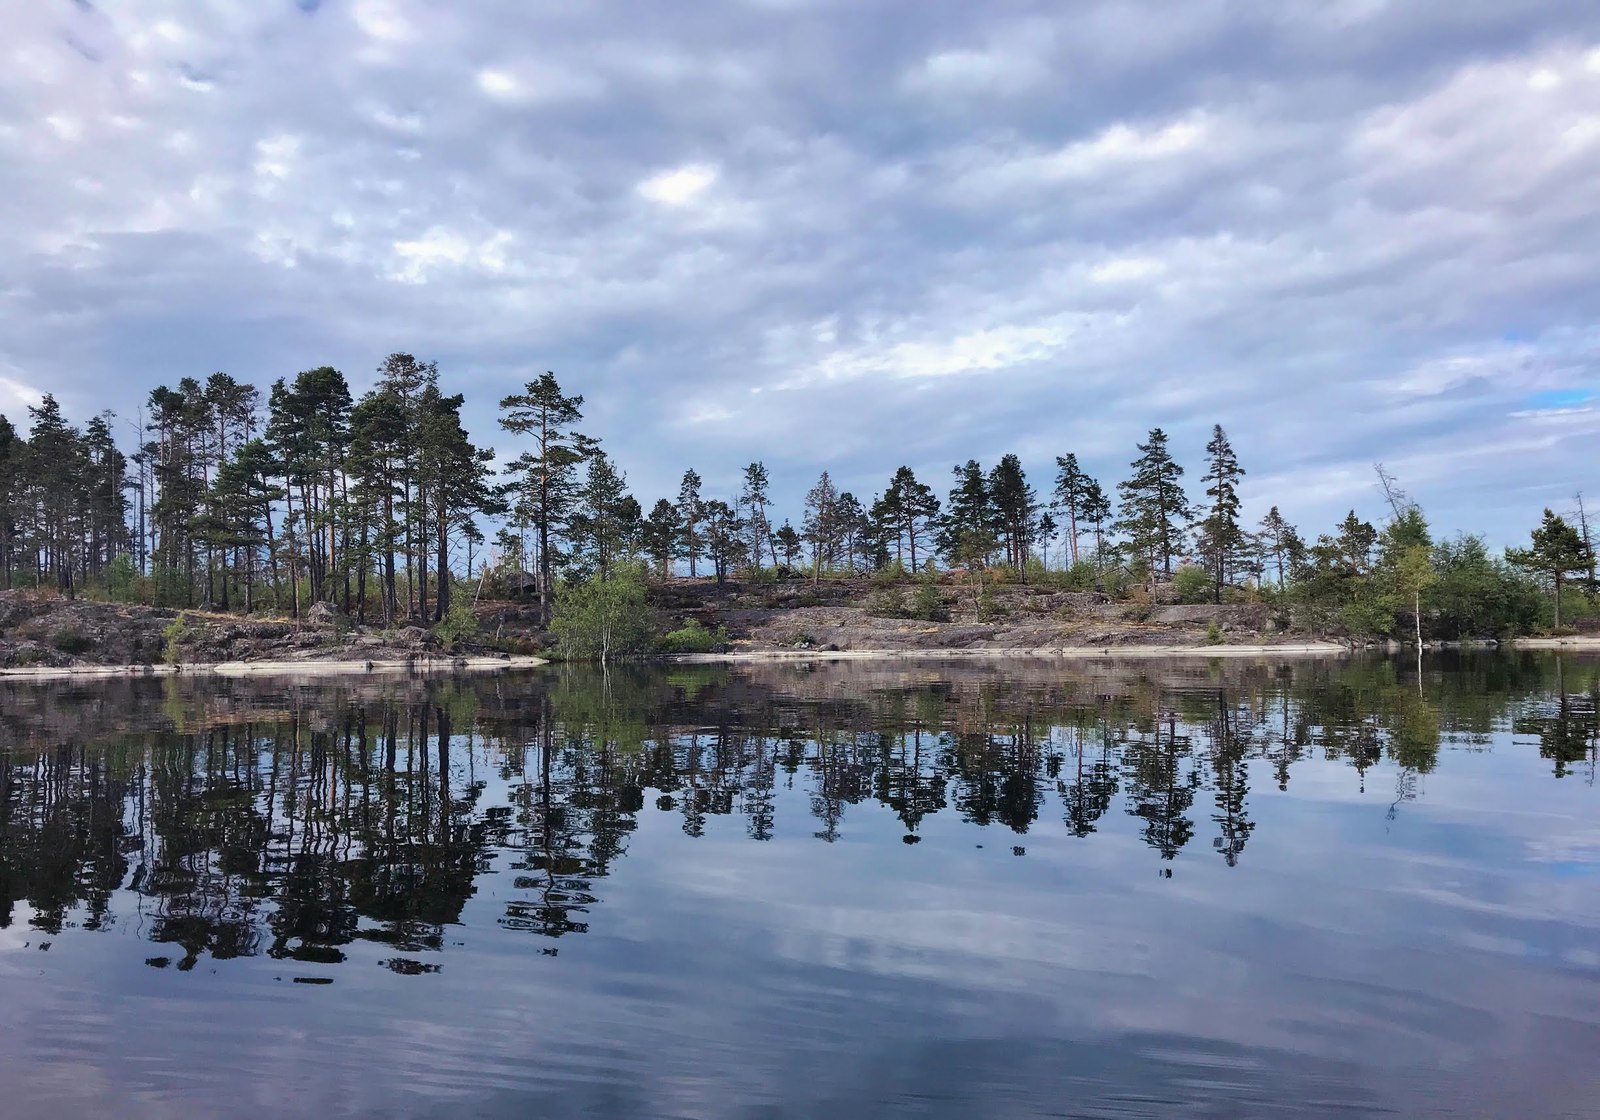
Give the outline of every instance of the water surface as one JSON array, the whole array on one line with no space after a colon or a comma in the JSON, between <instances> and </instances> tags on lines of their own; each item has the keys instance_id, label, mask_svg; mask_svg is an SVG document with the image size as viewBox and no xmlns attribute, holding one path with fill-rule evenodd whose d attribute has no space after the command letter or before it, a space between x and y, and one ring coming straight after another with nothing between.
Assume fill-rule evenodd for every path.
<instances>
[{"instance_id":1,"label":"water surface","mask_svg":"<svg viewBox=\"0 0 1600 1120\"><path fill-rule=\"evenodd\" d=\"M0 1080L4 1116L667 1117L1596 1116L1600 1111L1600 663L1571 656L1443 658L1416 669L1388 662L873 663L571 671L447 680L61 682L0 688Z\"/></svg>"}]
</instances>

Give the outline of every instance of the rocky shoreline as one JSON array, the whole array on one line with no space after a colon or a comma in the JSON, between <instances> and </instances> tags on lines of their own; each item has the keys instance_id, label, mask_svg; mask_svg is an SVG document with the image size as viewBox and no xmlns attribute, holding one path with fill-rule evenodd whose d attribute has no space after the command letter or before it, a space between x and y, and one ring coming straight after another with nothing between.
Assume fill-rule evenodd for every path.
<instances>
[{"instance_id":1,"label":"rocky shoreline","mask_svg":"<svg viewBox=\"0 0 1600 1120\"><path fill-rule=\"evenodd\" d=\"M1002 588L983 617L953 593L938 620L915 619L886 609L882 590L862 581L752 588L706 581L676 581L652 589L652 606L664 630L691 620L723 637L713 651L679 655L676 660L741 660L826 657L851 658L1321 656L1367 647L1295 631L1261 603L1129 605L1098 594L1023 587ZM360 625L321 604L300 621L66 599L28 592L0 592L0 675L9 678L195 673L223 674L483 671L539 665L548 643L529 604L480 603L477 638L449 643L419 624L388 628ZM1600 638L1522 638L1513 644L1524 649L1600 650Z\"/></svg>"},{"instance_id":2,"label":"rocky shoreline","mask_svg":"<svg viewBox=\"0 0 1600 1120\"><path fill-rule=\"evenodd\" d=\"M406 669L412 671L457 671L543 663L536 659L473 641L448 645L418 625L386 629L356 625L332 609L313 610L303 621L249 618L226 614L61 599L20 592L0 593L0 673L8 677L50 677L64 675L161 675L183 673L341 672Z\"/></svg>"}]
</instances>

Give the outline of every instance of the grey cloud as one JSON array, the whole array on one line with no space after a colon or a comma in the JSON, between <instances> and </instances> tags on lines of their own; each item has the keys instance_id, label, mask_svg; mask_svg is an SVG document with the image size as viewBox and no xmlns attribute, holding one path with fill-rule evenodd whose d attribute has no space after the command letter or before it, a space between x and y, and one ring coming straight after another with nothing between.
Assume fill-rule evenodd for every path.
<instances>
[{"instance_id":1,"label":"grey cloud","mask_svg":"<svg viewBox=\"0 0 1600 1120\"><path fill-rule=\"evenodd\" d=\"M1273 3L892 3L866 8L819 2L536 8L508 1L451 9L404 0L193 4L150 0L139 9L31 5L15 16L0 84L0 409L17 416L27 391L54 390L77 416L109 405L129 413L154 383L220 368L260 382L330 361L361 385L392 348L438 357L482 439L497 444L493 401L546 367L589 398L589 417L646 499L668 491L688 464L726 491L743 461L766 458L790 504L823 466L864 494L905 461L942 486L952 462L1018 450L1043 486L1055 455L1071 449L1114 482L1147 426L1163 424L1194 469L1210 423L1228 425L1252 474L1248 494L1320 529L1352 503L1376 513L1369 463L1391 464L1441 524L1519 536L1538 506L1593 484L1597 413L1530 406L1535 395L1596 385L1593 266L1600 241L1590 186L1600 170L1600 12L1552 0L1402 3L1356 0L1292 9Z\"/></svg>"}]
</instances>

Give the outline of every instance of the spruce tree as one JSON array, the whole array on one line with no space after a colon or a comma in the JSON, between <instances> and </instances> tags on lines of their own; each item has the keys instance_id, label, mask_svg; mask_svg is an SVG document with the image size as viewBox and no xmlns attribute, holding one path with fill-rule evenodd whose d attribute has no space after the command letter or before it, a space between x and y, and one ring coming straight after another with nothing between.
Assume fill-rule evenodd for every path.
<instances>
[{"instance_id":1,"label":"spruce tree","mask_svg":"<svg viewBox=\"0 0 1600 1120\"><path fill-rule=\"evenodd\" d=\"M1212 436L1206 447L1207 471L1203 478L1210 501L1200 525L1200 551L1213 577L1215 602L1220 604L1222 591L1246 543L1246 535L1240 524L1240 503L1237 491L1238 483L1245 473L1222 427L1215 424Z\"/></svg>"},{"instance_id":2,"label":"spruce tree","mask_svg":"<svg viewBox=\"0 0 1600 1120\"><path fill-rule=\"evenodd\" d=\"M1118 486L1121 497L1121 515L1115 526L1128 537L1130 551L1146 558L1152 570L1159 568L1170 580L1173 557L1185 550L1186 528L1192 519L1192 508L1180 482L1184 472L1168 452L1166 434L1159 428L1150 429L1146 442L1138 445L1141 455L1130 464L1134 474Z\"/></svg>"},{"instance_id":3,"label":"spruce tree","mask_svg":"<svg viewBox=\"0 0 1600 1120\"><path fill-rule=\"evenodd\" d=\"M802 541L800 535L787 519L774 535L775 541L782 553L785 569L792 569L801 549Z\"/></svg>"},{"instance_id":4,"label":"spruce tree","mask_svg":"<svg viewBox=\"0 0 1600 1120\"><path fill-rule=\"evenodd\" d=\"M612 566L628 547L633 526L637 521L637 504L627 492L625 475L618 470L604 451L596 450L589 459L586 479L579 492L577 507L569 521L576 554L585 560L602 579L610 578Z\"/></svg>"},{"instance_id":5,"label":"spruce tree","mask_svg":"<svg viewBox=\"0 0 1600 1120\"><path fill-rule=\"evenodd\" d=\"M977 563L985 564L996 548L998 535L998 521L989 489L989 479L976 460L970 460L965 464L952 469L957 482L949 493L939 531L938 545L952 565Z\"/></svg>"}]
</instances>

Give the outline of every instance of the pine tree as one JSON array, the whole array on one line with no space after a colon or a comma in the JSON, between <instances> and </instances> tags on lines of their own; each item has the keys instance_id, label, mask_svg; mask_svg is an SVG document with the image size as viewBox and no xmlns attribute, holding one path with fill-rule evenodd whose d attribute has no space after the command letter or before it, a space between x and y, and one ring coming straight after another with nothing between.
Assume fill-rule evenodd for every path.
<instances>
[{"instance_id":1,"label":"pine tree","mask_svg":"<svg viewBox=\"0 0 1600 1120\"><path fill-rule=\"evenodd\" d=\"M613 563L626 552L638 520L638 505L627 492L626 479L605 452L597 449L590 457L586 479L579 492L577 507L570 521L575 553L591 564L602 580L610 578Z\"/></svg>"},{"instance_id":2,"label":"pine tree","mask_svg":"<svg viewBox=\"0 0 1600 1120\"><path fill-rule=\"evenodd\" d=\"M895 472L875 516L894 529L896 561L900 563L902 543L908 548L911 571L918 569L917 550L918 541L927 535L930 527L938 517L941 503L931 488L918 480L910 467L902 465Z\"/></svg>"},{"instance_id":3,"label":"pine tree","mask_svg":"<svg viewBox=\"0 0 1600 1120\"><path fill-rule=\"evenodd\" d=\"M419 452L415 437L420 423L419 404L425 389L438 383L437 363L430 361L420 361L410 353L396 352L387 356L378 368L379 380L375 391L391 397L397 404L405 432L392 465L396 490L390 533L401 557L406 583L406 614L422 613L417 576L419 559L428 547L425 525L427 508L416 492L416 478ZM394 609L398 613L398 588L385 589L395 603ZM393 564L386 555L386 577ZM394 513L399 516L399 525L392 524ZM395 584L395 580L386 579L386 584Z\"/></svg>"},{"instance_id":4,"label":"pine tree","mask_svg":"<svg viewBox=\"0 0 1600 1120\"><path fill-rule=\"evenodd\" d=\"M1086 486L1080 511L1080 515L1085 522L1094 526L1095 542L1095 562L1097 568L1102 564L1105 550L1104 537L1105 523L1111 518L1112 510L1110 501L1099 483L1091 479Z\"/></svg>"},{"instance_id":5,"label":"pine tree","mask_svg":"<svg viewBox=\"0 0 1600 1120\"><path fill-rule=\"evenodd\" d=\"M1038 503L1034 489L1028 483L1019 458L1014 454L1006 454L989 474L988 490L996 521L1006 548L1007 562L1021 574L1025 574L1028 551L1034 536Z\"/></svg>"},{"instance_id":6,"label":"pine tree","mask_svg":"<svg viewBox=\"0 0 1600 1120\"><path fill-rule=\"evenodd\" d=\"M208 426L202 386L192 378L183 378L176 389L160 386L150 393L148 401L156 437L144 450L151 459L151 479L156 491L150 508L158 592L164 602L194 606L195 524L200 515L205 497L200 449Z\"/></svg>"},{"instance_id":7,"label":"pine tree","mask_svg":"<svg viewBox=\"0 0 1600 1120\"><path fill-rule=\"evenodd\" d=\"M867 512L853 493L846 491L839 494L836 510L837 529L836 540L839 555L848 569L854 573L861 540L866 532Z\"/></svg>"},{"instance_id":8,"label":"pine tree","mask_svg":"<svg viewBox=\"0 0 1600 1120\"><path fill-rule=\"evenodd\" d=\"M16 564L15 549L18 510L17 505L20 495L20 471L24 446L14 427L6 416L0 413L0 590L12 589Z\"/></svg>"},{"instance_id":9,"label":"pine tree","mask_svg":"<svg viewBox=\"0 0 1600 1120\"><path fill-rule=\"evenodd\" d=\"M396 553L407 546L406 526L400 524L400 515L407 509L407 488L415 475L416 425L398 390L385 384L366 394L351 412L350 472L355 481L352 502L359 511L362 527L361 591L357 598L364 615L365 573L381 557L381 579L384 622L391 626L399 614Z\"/></svg>"},{"instance_id":10,"label":"pine tree","mask_svg":"<svg viewBox=\"0 0 1600 1120\"><path fill-rule=\"evenodd\" d=\"M1070 453L1056 458L1058 473L1053 492L1053 506L1067 517L1068 547L1071 564L1076 565L1079 560L1079 518L1085 519L1085 503L1090 498L1091 488L1098 491L1098 484L1080 468L1076 455Z\"/></svg>"},{"instance_id":11,"label":"pine tree","mask_svg":"<svg viewBox=\"0 0 1600 1120\"><path fill-rule=\"evenodd\" d=\"M473 445L461 422L460 411L465 399L459 394L446 397L430 384L419 398L418 455L417 488L427 508L434 536L436 585L434 621L442 621L450 609L452 588L449 542L455 533L476 532L471 516L492 503L487 481L494 452Z\"/></svg>"},{"instance_id":12,"label":"pine tree","mask_svg":"<svg viewBox=\"0 0 1600 1120\"><path fill-rule=\"evenodd\" d=\"M1238 480L1245 474L1222 427L1215 424L1212 436L1206 447L1208 467L1203 479L1207 484L1206 493L1211 500L1200 526L1200 551L1213 577L1214 601L1220 604L1223 586L1229 582L1232 570L1246 544L1246 535L1240 524L1240 503L1237 491Z\"/></svg>"},{"instance_id":13,"label":"pine tree","mask_svg":"<svg viewBox=\"0 0 1600 1120\"><path fill-rule=\"evenodd\" d=\"M692 469L686 471L681 480L677 509L681 531L678 554L689 561L689 576L694 579L697 575L697 559L704 551L705 545L701 525L705 515L705 504L701 494L702 479L697 472Z\"/></svg>"},{"instance_id":14,"label":"pine tree","mask_svg":"<svg viewBox=\"0 0 1600 1120\"><path fill-rule=\"evenodd\" d=\"M70 595L74 590L74 539L76 525L82 515L80 488L84 459L79 432L67 423L54 396L46 393L38 406L28 406L31 424L24 477L30 487L33 522L32 538L37 555L36 572L51 578L57 588Z\"/></svg>"},{"instance_id":15,"label":"pine tree","mask_svg":"<svg viewBox=\"0 0 1600 1120\"><path fill-rule=\"evenodd\" d=\"M1051 543L1059 531L1059 527L1050 513L1043 513L1039 518L1035 531L1033 542L1041 549L1043 566L1048 570L1049 564L1049 556Z\"/></svg>"},{"instance_id":16,"label":"pine tree","mask_svg":"<svg viewBox=\"0 0 1600 1120\"><path fill-rule=\"evenodd\" d=\"M952 469L957 482L948 495L939 529L938 546L952 565L971 564L986 564L997 546L998 534L998 521L989 490L989 480L976 460L970 460L965 464Z\"/></svg>"},{"instance_id":17,"label":"pine tree","mask_svg":"<svg viewBox=\"0 0 1600 1120\"><path fill-rule=\"evenodd\" d=\"M744 486L739 501L739 507L748 511L746 523L749 540L748 551L751 565L760 568L763 554L769 552L776 567L776 550L771 538L771 525L766 511L769 505L769 475L763 463L757 461L747 465L744 470Z\"/></svg>"},{"instance_id":18,"label":"pine tree","mask_svg":"<svg viewBox=\"0 0 1600 1120\"><path fill-rule=\"evenodd\" d=\"M1280 515L1278 507L1273 505L1261 522L1259 535L1265 554L1274 558L1277 584L1280 589L1286 586L1288 572L1292 571L1303 555L1306 548L1295 527Z\"/></svg>"},{"instance_id":19,"label":"pine tree","mask_svg":"<svg viewBox=\"0 0 1600 1120\"><path fill-rule=\"evenodd\" d=\"M1171 457L1167 448L1167 436L1159 427L1149 432L1146 443L1137 445L1141 455L1131 463L1134 474L1118 487L1121 494L1121 514L1116 527L1128 537L1131 552L1145 557L1154 571L1158 566L1170 580L1173 557L1183 551L1186 541L1185 528L1192 519L1192 509L1180 481L1184 471Z\"/></svg>"},{"instance_id":20,"label":"pine tree","mask_svg":"<svg viewBox=\"0 0 1600 1120\"><path fill-rule=\"evenodd\" d=\"M553 373L547 372L536 381L526 384L525 392L502 398L500 426L511 433L531 437L534 446L517 457L506 469L516 484L516 515L535 528L541 622L549 625L555 539L577 496L576 466L588 456L594 443L573 428L582 418L582 395L564 396Z\"/></svg>"},{"instance_id":21,"label":"pine tree","mask_svg":"<svg viewBox=\"0 0 1600 1120\"><path fill-rule=\"evenodd\" d=\"M812 549L814 583L820 582L820 574L825 563L831 564L836 557L840 526L838 505L839 495L827 471L823 471L817 482L807 493L805 499L805 516L802 527L803 536Z\"/></svg>"},{"instance_id":22,"label":"pine tree","mask_svg":"<svg viewBox=\"0 0 1600 1120\"><path fill-rule=\"evenodd\" d=\"M717 585L723 586L730 572L748 561L750 544L744 536L747 526L734 507L718 498L705 503L704 510L706 551L713 564Z\"/></svg>"},{"instance_id":23,"label":"pine tree","mask_svg":"<svg viewBox=\"0 0 1600 1120\"><path fill-rule=\"evenodd\" d=\"M792 570L801 550L802 542L801 536L786 519L784 523L774 535L775 541L782 553L784 568Z\"/></svg>"},{"instance_id":24,"label":"pine tree","mask_svg":"<svg viewBox=\"0 0 1600 1120\"><path fill-rule=\"evenodd\" d=\"M330 367L320 367L299 373L292 384L276 382L269 398L268 438L281 458L287 486L298 494L311 601L332 601L348 537L341 522L343 491L343 460L348 447L352 398L343 374ZM346 581L343 596L348 603L351 589Z\"/></svg>"},{"instance_id":25,"label":"pine tree","mask_svg":"<svg viewBox=\"0 0 1600 1120\"><path fill-rule=\"evenodd\" d=\"M280 581L278 552L272 512L274 504L284 499L288 491L274 482L276 467L270 447L262 439L254 438L236 446L231 458L220 467L213 490L217 492L225 531L244 559L243 581L246 613L254 610L256 557L263 545L267 550L268 568L275 594Z\"/></svg>"},{"instance_id":26,"label":"pine tree","mask_svg":"<svg viewBox=\"0 0 1600 1120\"><path fill-rule=\"evenodd\" d=\"M676 554L682 531L682 523L676 505L668 499L662 498L655 503L648 517L644 519L641 529L641 546L644 552L655 564L658 575L664 579L668 576L672 559Z\"/></svg>"},{"instance_id":27,"label":"pine tree","mask_svg":"<svg viewBox=\"0 0 1600 1120\"><path fill-rule=\"evenodd\" d=\"M1541 525L1532 531L1531 548L1507 550L1507 557L1512 563L1550 577L1553 583L1554 625L1558 630L1561 625L1561 600L1563 584L1568 576L1586 573L1591 562L1588 544L1569 523L1546 507Z\"/></svg>"}]
</instances>

